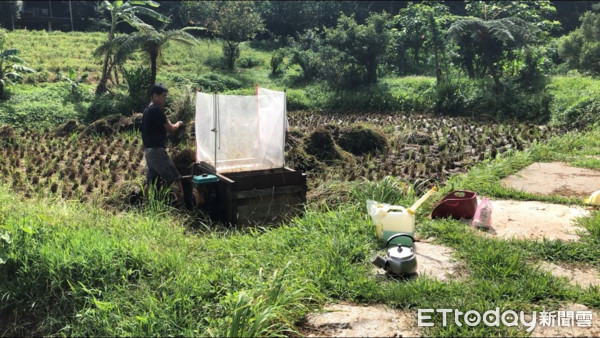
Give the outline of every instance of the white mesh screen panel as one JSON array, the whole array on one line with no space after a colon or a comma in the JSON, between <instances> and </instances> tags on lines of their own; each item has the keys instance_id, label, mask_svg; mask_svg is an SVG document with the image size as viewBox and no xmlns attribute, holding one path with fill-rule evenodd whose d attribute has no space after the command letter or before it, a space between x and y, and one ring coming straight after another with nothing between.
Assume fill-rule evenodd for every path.
<instances>
[{"instance_id":1,"label":"white mesh screen panel","mask_svg":"<svg viewBox=\"0 0 600 338\"><path fill-rule=\"evenodd\" d=\"M198 93L196 101L196 129L197 151L198 160L214 165L216 152L216 172L233 172L280 168L284 167L285 109L285 93L259 88L257 96L214 95ZM215 133L211 131L215 127L217 132L215 142Z\"/></svg>"},{"instance_id":2,"label":"white mesh screen panel","mask_svg":"<svg viewBox=\"0 0 600 338\"><path fill-rule=\"evenodd\" d=\"M215 133L210 131L215 127L215 95L196 92L196 99L195 129L196 145L196 150L197 160L205 162L214 167L215 165Z\"/></svg>"}]
</instances>

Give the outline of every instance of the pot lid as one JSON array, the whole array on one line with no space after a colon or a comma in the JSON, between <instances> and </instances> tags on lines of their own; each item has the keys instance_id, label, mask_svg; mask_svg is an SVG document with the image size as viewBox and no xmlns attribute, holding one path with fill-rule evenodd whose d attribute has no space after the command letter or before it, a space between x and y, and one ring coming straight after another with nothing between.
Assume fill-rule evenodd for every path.
<instances>
[{"instance_id":1,"label":"pot lid","mask_svg":"<svg viewBox=\"0 0 600 338\"><path fill-rule=\"evenodd\" d=\"M412 259L414 256L414 249L410 247L404 246L398 246L388 250L388 256L393 259L400 260L405 260Z\"/></svg>"}]
</instances>

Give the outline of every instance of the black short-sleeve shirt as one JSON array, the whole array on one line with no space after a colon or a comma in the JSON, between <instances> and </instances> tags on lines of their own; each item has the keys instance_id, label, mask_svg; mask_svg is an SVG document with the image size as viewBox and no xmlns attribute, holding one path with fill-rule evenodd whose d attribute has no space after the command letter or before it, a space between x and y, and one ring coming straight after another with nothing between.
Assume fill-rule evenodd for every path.
<instances>
[{"instance_id":1,"label":"black short-sleeve shirt","mask_svg":"<svg viewBox=\"0 0 600 338\"><path fill-rule=\"evenodd\" d=\"M141 130L142 134L143 144L145 148L166 148L166 129L164 126L167 122L166 116L162 108L157 105L151 105L146 108L143 114Z\"/></svg>"}]
</instances>

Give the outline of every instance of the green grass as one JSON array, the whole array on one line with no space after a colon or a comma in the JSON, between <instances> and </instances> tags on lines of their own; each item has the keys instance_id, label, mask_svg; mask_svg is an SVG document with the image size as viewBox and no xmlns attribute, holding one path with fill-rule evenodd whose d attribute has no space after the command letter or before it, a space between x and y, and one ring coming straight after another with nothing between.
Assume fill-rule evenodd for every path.
<instances>
[{"instance_id":1,"label":"green grass","mask_svg":"<svg viewBox=\"0 0 600 338\"><path fill-rule=\"evenodd\" d=\"M44 128L55 126L70 119L75 119L80 120L85 116L85 112L90 102L84 99L75 101L72 97L69 84L65 82L60 83L44 83L36 85L26 84L12 86L8 87L7 100L0 100L0 124L7 124L17 128L28 127ZM90 86L84 85L80 85L83 91L88 91Z\"/></svg>"}]
</instances>

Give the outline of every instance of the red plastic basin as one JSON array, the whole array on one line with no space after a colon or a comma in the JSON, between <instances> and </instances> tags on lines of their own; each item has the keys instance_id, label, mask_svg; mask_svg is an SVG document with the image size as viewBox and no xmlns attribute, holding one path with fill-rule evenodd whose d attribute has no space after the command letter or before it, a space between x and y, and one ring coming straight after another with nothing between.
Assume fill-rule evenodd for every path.
<instances>
[{"instance_id":1,"label":"red plastic basin","mask_svg":"<svg viewBox=\"0 0 600 338\"><path fill-rule=\"evenodd\" d=\"M444 197L434 208L431 214L432 218L446 218L451 217L455 219L472 219L477 208L477 193L470 191L453 191Z\"/></svg>"}]
</instances>

